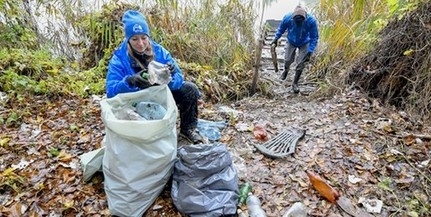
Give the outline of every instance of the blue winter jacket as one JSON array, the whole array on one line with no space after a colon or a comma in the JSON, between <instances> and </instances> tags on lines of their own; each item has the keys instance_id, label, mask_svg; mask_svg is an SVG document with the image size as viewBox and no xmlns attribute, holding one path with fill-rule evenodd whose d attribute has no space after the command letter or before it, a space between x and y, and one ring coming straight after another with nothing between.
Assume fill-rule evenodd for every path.
<instances>
[{"instance_id":1,"label":"blue winter jacket","mask_svg":"<svg viewBox=\"0 0 431 217\"><path fill-rule=\"evenodd\" d=\"M120 93L132 92L140 90L140 88L130 86L126 81L127 78L135 74L134 70L132 69L131 64L134 61L132 57L129 56L127 48L128 44L126 39L119 47L114 53L109 63L108 68L106 83L106 89L107 97L110 98ZM150 42L154 53L154 60L163 64L172 63L175 67L175 71L172 75L172 79L168 86L171 90L177 90L181 88L183 84L184 79L181 71L176 62L172 57L170 53L164 47L157 43L151 40Z\"/></svg>"},{"instance_id":2,"label":"blue winter jacket","mask_svg":"<svg viewBox=\"0 0 431 217\"><path fill-rule=\"evenodd\" d=\"M317 20L311 14L307 14L306 20L299 26L294 22L293 18L292 13L288 13L290 14L285 15L282 20L279 26L275 35L275 39L279 39L287 29L287 39L290 44L296 47L301 47L309 43L308 51L313 53L316 48L319 36L318 31L318 27Z\"/></svg>"}]
</instances>

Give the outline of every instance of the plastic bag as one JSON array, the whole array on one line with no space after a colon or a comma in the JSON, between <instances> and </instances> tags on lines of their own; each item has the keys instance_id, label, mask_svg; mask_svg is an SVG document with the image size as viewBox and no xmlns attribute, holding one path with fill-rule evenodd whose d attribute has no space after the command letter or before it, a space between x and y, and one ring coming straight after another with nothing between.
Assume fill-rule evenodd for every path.
<instances>
[{"instance_id":1,"label":"plastic bag","mask_svg":"<svg viewBox=\"0 0 431 217\"><path fill-rule=\"evenodd\" d=\"M234 215L236 214L239 195L238 180L235 169L233 167L231 156L225 145L220 144L203 144L182 146L178 151L178 160L175 165L171 195L174 204L179 211L191 217L219 217L223 215Z\"/></svg>"},{"instance_id":2,"label":"plastic bag","mask_svg":"<svg viewBox=\"0 0 431 217\"><path fill-rule=\"evenodd\" d=\"M197 127L200 135L201 135L207 138L211 141L218 141L221 137L220 130L221 130L226 127L227 123L224 121L217 121L217 122L205 120L203 119L198 119Z\"/></svg>"},{"instance_id":3,"label":"plastic bag","mask_svg":"<svg viewBox=\"0 0 431 217\"><path fill-rule=\"evenodd\" d=\"M148 66L148 81L152 84L159 84L163 85L164 84L168 84L171 80L171 74L168 65L157 62L153 60L152 62L151 60Z\"/></svg>"},{"instance_id":4,"label":"plastic bag","mask_svg":"<svg viewBox=\"0 0 431 217\"><path fill-rule=\"evenodd\" d=\"M171 92L167 86L155 86L136 92L120 94L112 98L107 99L100 101L102 112L102 119L104 123L106 133L103 142L105 149L103 160L104 185L108 203L108 207L111 215L123 217L141 217L145 212L154 202L163 190L165 186L172 174L177 152L177 144L176 123L178 110L174 99ZM125 105L131 105L142 101L158 103L168 110L161 120L142 121L119 120L113 113L113 108L117 108Z\"/></svg>"}]
</instances>

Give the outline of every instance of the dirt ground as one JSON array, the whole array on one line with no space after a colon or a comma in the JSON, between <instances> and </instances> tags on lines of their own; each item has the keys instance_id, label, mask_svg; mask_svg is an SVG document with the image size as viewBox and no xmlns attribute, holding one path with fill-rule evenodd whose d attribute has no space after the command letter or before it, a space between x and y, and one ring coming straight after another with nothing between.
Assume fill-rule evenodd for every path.
<instances>
[{"instance_id":1,"label":"dirt ground","mask_svg":"<svg viewBox=\"0 0 431 217\"><path fill-rule=\"evenodd\" d=\"M431 216L431 190L431 126L414 118L405 112L381 105L377 100L368 98L358 90L347 89L341 94L325 98L317 97L318 85L308 81L306 71L300 81L301 94L294 94L291 90L292 71L285 82L278 80L280 73L275 73L268 58L268 45L263 50L260 80L269 81L273 97L265 97L259 94L232 103L213 105L207 104L200 108L200 118L212 121L225 121L229 124L221 131L221 138L218 142L225 144L231 153L240 183L249 182L253 188L253 194L258 196L268 217L280 217L297 201L305 205L308 216L350 216L336 205L329 202L312 186L305 171L311 171L320 176L353 205L372 216ZM4 114L20 109L29 115L22 117L20 122L7 126L2 124L0 147L0 216L110 216L104 189L103 174L97 174L88 182L83 181L82 171L79 166L79 155L101 147L104 131L100 111L100 95L87 99L62 99L48 101L42 96L26 99L25 104L18 100L12 100L0 105ZM261 135L266 133L267 141L288 129L302 129L306 131L304 138L298 142L293 154L281 159L273 159L265 156L254 146L265 143L254 135L258 125L262 126ZM174 216L184 216L175 208L170 195L170 184L146 212L145 217ZM283 49L281 45L277 51L282 64ZM180 140L179 145L186 145L185 140Z\"/></svg>"},{"instance_id":2,"label":"dirt ground","mask_svg":"<svg viewBox=\"0 0 431 217\"><path fill-rule=\"evenodd\" d=\"M302 202L307 208L308 216L350 216L334 204L329 203L312 187L306 174L307 170L312 171L320 176L362 211L374 216L428 216L430 199L430 165L431 145L428 137L423 135L430 135L431 131L430 127L414 119L404 112L382 106L377 100L367 98L358 90L345 90L343 94L327 98L317 98L312 95L317 87L307 81L306 72L300 80L301 94L294 94L291 90L292 71L285 82L278 79L281 72L274 73L270 60L263 58L260 79L271 80L274 97L268 98L257 95L236 102L230 105L215 105L201 109L201 117L211 120L228 120L230 125L222 131L222 138L220 142L227 144L233 155L241 182L250 182L253 187L253 193L259 197L268 216L281 216L296 202ZM287 129L306 129L306 135L297 145L294 154L282 159L272 159L257 151L254 144L264 144L253 135L253 127L257 124L263 125L270 139ZM365 207L371 204L370 200L374 200L375 209ZM382 201L381 210L375 205ZM264 50L263 56L269 53Z\"/></svg>"}]
</instances>

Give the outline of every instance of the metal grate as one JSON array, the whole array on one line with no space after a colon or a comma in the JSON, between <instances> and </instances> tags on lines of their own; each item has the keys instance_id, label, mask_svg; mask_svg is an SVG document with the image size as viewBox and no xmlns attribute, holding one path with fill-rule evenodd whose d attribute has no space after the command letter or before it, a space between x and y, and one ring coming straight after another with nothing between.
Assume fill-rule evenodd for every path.
<instances>
[{"instance_id":1,"label":"metal grate","mask_svg":"<svg viewBox=\"0 0 431 217\"><path fill-rule=\"evenodd\" d=\"M265 155L269 157L276 158L282 158L294 153L297 143L301 139L305 136L305 130L293 129L288 129L263 144L255 144L254 146L261 152Z\"/></svg>"}]
</instances>

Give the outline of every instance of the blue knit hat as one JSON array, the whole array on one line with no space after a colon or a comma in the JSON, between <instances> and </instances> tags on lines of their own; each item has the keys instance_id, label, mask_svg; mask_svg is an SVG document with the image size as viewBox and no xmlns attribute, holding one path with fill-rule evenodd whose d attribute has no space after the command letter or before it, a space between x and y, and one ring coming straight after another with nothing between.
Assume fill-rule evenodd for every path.
<instances>
[{"instance_id":1,"label":"blue knit hat","mask_svg":"<svg viewBox=\"0 0 431 217\"><path fill-rule=\"evenodd\" d=\"M125 36L127 41L133 36L139 34L144 34L148 36L149 38L150 34L149 28L145 17L142 13L132 10L127 10L124 14L122 18L122 20L124 27Z\"/></svg>"}]
</instances>

